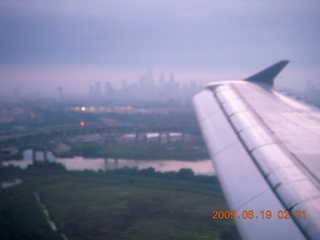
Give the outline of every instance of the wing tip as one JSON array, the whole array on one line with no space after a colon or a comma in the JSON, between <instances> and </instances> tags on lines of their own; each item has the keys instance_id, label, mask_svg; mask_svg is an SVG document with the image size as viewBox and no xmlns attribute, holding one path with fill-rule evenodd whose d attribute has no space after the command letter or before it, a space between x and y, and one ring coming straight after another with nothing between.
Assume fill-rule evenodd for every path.
<instances>
[{"instance_id":1,"label":"wing tip","mask_svg":"<svg viewBox=\"0 0 320 240\"><path fill-rule=\"evenodd\" d=\"M247 81L259 83L264 83L273 86L274 84L274 79L289 62L288 60L282 60L261 71L243 80Z\"/></svg>"}]
</instances>

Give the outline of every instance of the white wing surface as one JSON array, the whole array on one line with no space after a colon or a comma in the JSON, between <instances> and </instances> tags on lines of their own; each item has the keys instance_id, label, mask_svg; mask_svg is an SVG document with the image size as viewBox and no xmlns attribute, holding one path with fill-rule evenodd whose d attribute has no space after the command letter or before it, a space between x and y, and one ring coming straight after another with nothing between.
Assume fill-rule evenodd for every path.
<instances>
[{"instance_id":1,"label":"white wing surface","mask_svg":"<svg viewBox=\"0 0 320 240\"><path fill-rule=\"evenodd\" d=\"M210 155L212 159L221 185L231 210L235 210L237 214L235 220L242 239L320 239L320 112L316 109L291 99L274 91L273 86L274 77L287 65L288 61L281 61L243 81L230 81L214 82L210 84L201 92L194 97L194 105L198 121ZM290 216L284 216L290 211Z\"/></svg>"}]
</instances>

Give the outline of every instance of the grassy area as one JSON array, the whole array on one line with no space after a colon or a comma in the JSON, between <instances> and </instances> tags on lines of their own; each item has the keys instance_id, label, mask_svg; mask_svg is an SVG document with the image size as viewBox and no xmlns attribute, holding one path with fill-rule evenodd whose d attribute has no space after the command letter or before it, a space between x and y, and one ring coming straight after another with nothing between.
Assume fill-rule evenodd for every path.
<instances>
[{"instance_id":1,"label":"grassy area","mask_svg":"<svg viewBox=\"0 0 320 240\"><path fill-rule=\"evenodd\" d=\"M17 239L32 240L36 239L41 240L49 240L62 239L58 233L51 230L46 220L41 208L37 202L33 192L26 184L7 189L0 192L0 239L5 240L15 240Z\"/></svg>"},{"instance_id":2,"label":"grassy area","mask_svg":"<svg viewBox=\"0 0 320 240\"><path fill-rule=\"evenodd\" d=\"M69 240L90 239L205 239L239 239L232 220L212 220L212 209L228 209L217 181L214 177L196 177L187 170L177 173L160 174L150 170L139 171L135 169L127 169L104 173L104 172L97 173L89 171L79 172L68 172L56 169L58 170L45 169L13 170L2 170L1 174L3 179L15 177L23 179L24 183L9 189L0 191L0 239L59 239L59 235L50 229L39 206L34 197L34 192L39 193L41 200L46 206L52 219L57 225L58 231L64 233Z\"/></svg>"}]
</instances>

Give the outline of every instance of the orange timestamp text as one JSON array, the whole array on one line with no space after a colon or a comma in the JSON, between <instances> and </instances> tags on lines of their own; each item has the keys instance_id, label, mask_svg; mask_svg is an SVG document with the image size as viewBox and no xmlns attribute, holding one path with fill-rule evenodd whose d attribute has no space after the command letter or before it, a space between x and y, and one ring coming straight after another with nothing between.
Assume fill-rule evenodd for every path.
<instances>
[{"instance_id":1,"label":"orange timestamp text","mask_svg":"<svg viewBox=\"0 0 320 240\"><path fill-rule=\"evenodd\" d=\"M307 218L307 214L306 210L297 210L293 211L283 210L279 210L274 213L270 210L263 210L259 212L257 212L253 210L246 210L238 211L238 212L234 210L213 210L212 213L212 219L216 220L223 219L233 219L231 220L238 219L271 219L275 217L275 218L287 220L290 219L296 219L298 220Z\"/></svg>"}]
</instances>

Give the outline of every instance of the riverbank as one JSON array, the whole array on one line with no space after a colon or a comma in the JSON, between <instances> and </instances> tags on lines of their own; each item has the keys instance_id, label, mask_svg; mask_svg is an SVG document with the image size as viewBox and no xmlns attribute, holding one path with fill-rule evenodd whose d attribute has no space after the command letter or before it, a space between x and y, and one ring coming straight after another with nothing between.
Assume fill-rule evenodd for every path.
<instances>
[{"instance_id":1,"label":"riverbank","mask_svg":"<svg viewBox=\"0 0 320 240\"><path fill-rule=\"evenodd\" d=\"M72 158L56 158L51 152L47 152L47 157L50 162L54 162L61 163L65 166L67 170L72 171L76 170L78 171L85 170L104 171L117 169L125 167L135 167L139 169L145 169L151 167L155 169L156 171L165 172L175 171L176 172L183 168L191 168L196 175L214 175L215 173L211 160L207 159L194 160L190 161L191 160L159 159L153 159L149 160L145 159L116 159L108 158L110 159L98 158L85 158L80 156L76 156ZM13 165L14 166L18 166L23 169L27 168L27 166L33 164L32 159L32 150L26 150L23 154L23 160L6 161L2 164L5 166ZM36 156L38 160L43 158L43 153L37 152Z\"/></svg>"}]
</instances>

